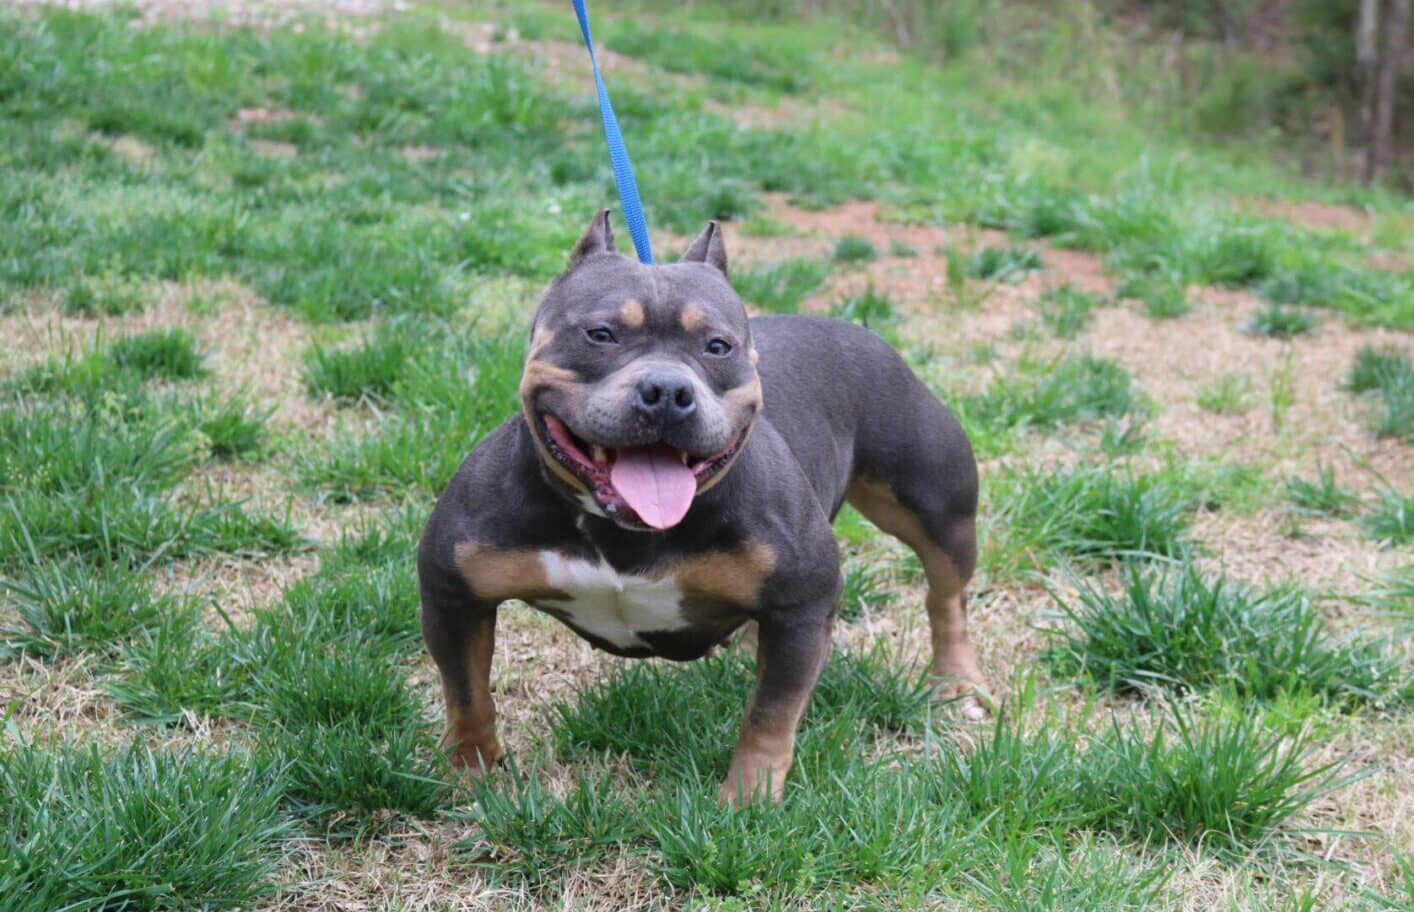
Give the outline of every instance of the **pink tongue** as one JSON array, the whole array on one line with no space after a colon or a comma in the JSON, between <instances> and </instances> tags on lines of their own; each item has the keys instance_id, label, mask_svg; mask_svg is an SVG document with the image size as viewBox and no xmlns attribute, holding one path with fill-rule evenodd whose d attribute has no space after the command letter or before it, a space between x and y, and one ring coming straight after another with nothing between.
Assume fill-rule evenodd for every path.
<instances>
[{"instance_id":1,"label":"pink tongue","mask_svg":"<svg viewBox=\"0 0 1414 912\"><path fill-rule=\"evenodd\" d=\"M615 489L646 524L656 529L665 529L676 525L688 511L696 491L696 479L692 471L680 461L677 451L664 445L621 448L610 470L610 479Z\"/></svg>"}]
</instances>

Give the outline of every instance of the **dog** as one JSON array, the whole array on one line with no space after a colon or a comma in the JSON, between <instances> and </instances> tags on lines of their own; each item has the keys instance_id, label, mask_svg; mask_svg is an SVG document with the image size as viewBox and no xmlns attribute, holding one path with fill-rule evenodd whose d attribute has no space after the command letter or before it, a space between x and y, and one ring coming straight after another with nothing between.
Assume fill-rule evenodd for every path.
<instances>
[{"instance_id":1,"label":"dog","mask_svg":"<svg viewBox=\"0 0 1414 912\"><path fill-rule=\"evenodd\" d=\"M963 427L882 338L859 325L816 316L784 315L750 318L730 282L722 229L711 221L677 263L645 266L616 251L607 208L595 216L535 313L519 394L521 411L487 436L468 456L436 503L419 544L422 635L440 671L447 719L443 742L454 765L480 774L503 759L490 680L498 606L515 598L553 616L597 647L620 656L690 660L703 656L749 620L757 624L757 679L719 797L724 801L781 800L798 726L831 647L831 630L843 581L832 521L844 502L915 550L926 573L933 674L940 697L961 699L978 715L982 678L966 626L965 589L976 563L977 465Z\"/></svg>"}]
</instances>

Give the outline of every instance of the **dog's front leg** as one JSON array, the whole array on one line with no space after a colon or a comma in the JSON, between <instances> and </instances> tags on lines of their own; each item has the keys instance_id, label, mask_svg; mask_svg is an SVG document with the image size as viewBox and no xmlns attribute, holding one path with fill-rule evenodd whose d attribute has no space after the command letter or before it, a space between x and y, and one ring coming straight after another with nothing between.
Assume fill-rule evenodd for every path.
<instances>
[{"instance_id":1,"label":"dog's front leg","mask_svg":"<svg viewBox=\"0 0 1414 912\"><path fill-rule=\"evenodd\" d=\"M440 746L450 751L452 764L480 775L505 757L497 735L495 710L490 679L494 648L497 605L493 602L449 596L424 580L422 619L424 639L439 669L445 702L446 725Z\"/></svg>"},{"instance_id":2,"label":"dog's front leg","mask_svg":"<svg viewBox=\"0 0 1414 912\"><path fill-rule=\"evenodd\" d=\"M794 615L761 618L758 626L757 681L746 710L739 737L726 778L720 788L719 797L725 803L748 803L766 796L777 802L783 799L785 778L792 762L796 731L829 652L833 605L821 610Z\"/></svg>"}]
</instances>

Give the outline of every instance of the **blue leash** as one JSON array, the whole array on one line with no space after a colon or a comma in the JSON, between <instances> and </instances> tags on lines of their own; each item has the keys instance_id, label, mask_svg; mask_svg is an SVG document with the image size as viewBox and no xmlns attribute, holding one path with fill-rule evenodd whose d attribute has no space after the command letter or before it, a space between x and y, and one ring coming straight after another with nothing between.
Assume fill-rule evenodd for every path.
<instances>
[{"instance_id":1,"label":"blue leash","mask_svg":"<svg viewBox=\"0 0 1414 912\"><path fill-rule=\"evenodd\" d=\"M624 216L640 262L650 265L654 262L645 218L631 162L597 62L584 0L573 0L573 5L591 61L605 135L615 180L620 197Z\"/></svg>"}]
</instances>

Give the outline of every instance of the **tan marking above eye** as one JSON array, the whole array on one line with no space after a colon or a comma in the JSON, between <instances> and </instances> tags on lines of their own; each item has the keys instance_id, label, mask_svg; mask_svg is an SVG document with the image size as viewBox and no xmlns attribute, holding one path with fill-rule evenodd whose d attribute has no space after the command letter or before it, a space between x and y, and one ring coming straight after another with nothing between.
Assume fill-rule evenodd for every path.
<instances>
[{"instance_id":1,"label":"tan marking above eye","mask_svg":"<svg viewBox=\"0 0 1414 912\"><path fill-rule=\"evenodd\" d=\"M484 600L499 601L512 598L564 598L566 594L549 586L543 564L538 551L526 549L500 549L470 539L454 546L454 559L461 575L476 596Z\"/></svg>"},{"instance_id":2,"label":"tan marking above eye","mask_svg":"<svg viewBox=\"0 0 1414 912\"><path fill-rule=\"evenodd\" d=\"M681 325L688 332L694 332L704 325L706 321L706 312L699 303L691 302L683 307L680 314Z\"/></svg>"},{"instance_id":3,"label":"tan marking above eye","mask_svg":"<svg viewBox=\"0 0 1414 912\"><path fill-rule=\"evenodd\" d=\"M620 320L626 327L634 329L640 328L645 320L645 311L642 302L633 298L628 298L621 306L619 313Z\"/></svg>"}]
</instances>

